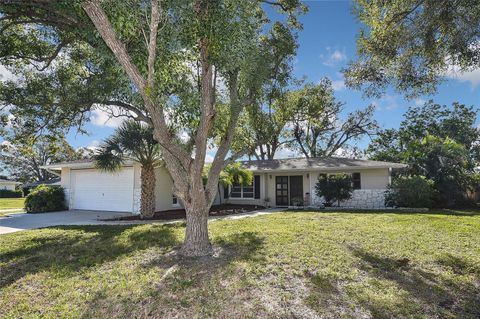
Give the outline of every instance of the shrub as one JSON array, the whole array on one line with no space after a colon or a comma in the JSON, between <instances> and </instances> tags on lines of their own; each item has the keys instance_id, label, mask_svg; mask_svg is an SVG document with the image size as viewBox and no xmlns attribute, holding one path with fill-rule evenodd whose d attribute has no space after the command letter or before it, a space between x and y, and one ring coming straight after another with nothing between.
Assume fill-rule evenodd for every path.
<instances>
[{"instance_id":1,"label":"shrub","mask_svg":"<svg viewBox=\"0 0 480 319\"><path fill-rule=\"evenodd\" d=\"M317 182L315 186L315 191L317 196L323 197L326 202L326 205L330 206L334 200L336 201L339 207L341 201L350 199L352 195L353 189L351 176L347 174L336 174L334 175L320 175Z\"/></svg>"},{"instance_id":2,"label":"shrub","mask_svg":"<svg viewBox=\"0 0 480 319\"><path fill-rule=\"evenodd\" d=\"M40 185L30 192L25 201L25 210L29 213L41 213L45 212L58 211L66 209L65 200L65 196L63 188L58 186L54 186Z\"/></svg>"},{"instance_id":3,"label":"shrub","mask_svg":"<svg viewBox=\"0 0 480 319\"><path fill-rule=\"evenodd\" d=\"M23 192L20 190L0 190L0 198L19 198L23 197Z\"/></svg>"},{"instance_id":4,"label":"shrub","mask_svg":"<svg viewBox=\"0 0 480 319\"><path fill-rule=\"evenodd\" d=\"M434 186L434 182L423 176L399 176L393 179L392 184L387 187L387 191L385 193L385 206L402 207L409 207L416 208L425 207L430 208L432 205L435 193Z\"/></svg>"}]
</instances>

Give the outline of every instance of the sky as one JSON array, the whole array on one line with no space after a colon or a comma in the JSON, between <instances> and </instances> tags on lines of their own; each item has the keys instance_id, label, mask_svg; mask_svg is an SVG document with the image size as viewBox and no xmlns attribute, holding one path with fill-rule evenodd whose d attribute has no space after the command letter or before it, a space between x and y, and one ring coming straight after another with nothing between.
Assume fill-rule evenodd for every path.
<instances>
[{"instance_id":1,"label":"sky","mask_svg":"<svg viewBox=\"0 0 480 319\"><path fill-rule=\"evenodd\" d=\"M444 83L439 86L437 95L431 96L422 96L415 100L405 100L402 95L389 90L382 99L367 99L362 97L362 93L345 88L343 77L340 71L350 61L355 59L356 45L355 40L360 27L351 11L351 1L304 1L309 8L309 12L300 19L304 27L299 36L299 47L297 56L294 63L294 73L299 78L305 77L307 82L318 83L322 77L328 77L333 81L337 99L345 103L345 114L360 108L364 108L373 102L376 106L375 118L383 128L397 128L402 120L402 116L409 106L419 105L432 98L436 103L449 105L456 101L469 105L479 106L480 92L480 70L450 78ZM67 136L69 143L74 147L95 147L121 123L120 119L109 119L105 112L95 111L91 115L91 121L86 127L89 135L83 135L72 132ZM284 151L279 153L277 157L284 157L293 156L292 152ZM369 140L365 138L357 144L364 149L368 144Z\"/></svg>"}]
</instances>

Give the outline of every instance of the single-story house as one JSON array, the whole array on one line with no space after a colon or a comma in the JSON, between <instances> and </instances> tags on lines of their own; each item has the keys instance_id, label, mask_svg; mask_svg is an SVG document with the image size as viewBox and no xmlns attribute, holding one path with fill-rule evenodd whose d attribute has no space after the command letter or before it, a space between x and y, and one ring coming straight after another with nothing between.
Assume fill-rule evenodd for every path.
<instances>
[{"instance_id":1,"label":"single-story house","mask_svg":"<svg viewBox=\"0 0 480 319\"><path fill-rule=\"evenodd\" d=\"M44 181L39 181L27 183L24 183L22 186L23 191L26 196L31 190L41 185L50 185L52 186L57 185L61 185L61 181L60 177L57 177L50 180Z\"/></svg>"},{"instance_id":2,"label":"single-story house","mask_svg":"<svg viewBox=\"0 0 480 319\"><path fill-rule=\"evenodd\" d=\"M22 184L19 182L4 179L0 179L0 190L9 190L14 191L17 185Z\"/></svg>"},{"instance_id":3,"label":"single-story house","mask_svg":"<svg viewBox=\"0 0 480 319\"><path fill-rule=\"evenodd\" d=\"M377 161L331 157L322 158L296 158L256 161L242 161L242 166L252 171L254 175L253 185L243 186L236 185L225 188L221 188L214 203L249 204L273 207L306 206L318 206L322 205L322 199L315 197L315 184L320 174L327 174L346 173L351 174L354 188L353 197L349 200L341 203L342 207L363 208L384 208L384 192L391 179L392 170L405 168L404 164ZM120 171L113 173L106 172L96 169L93 163L88 160L77 161L47 165L42 168L55 172L61 176L60 185L64 188L70 209L117 211L130 212L138 215L140 204L140 165L135 163L126 163ZM160 211L181 208L181 202L172 194L173 182L168 172L164 167L156 168L156 210Z\"/></svg>"}]
</instances>

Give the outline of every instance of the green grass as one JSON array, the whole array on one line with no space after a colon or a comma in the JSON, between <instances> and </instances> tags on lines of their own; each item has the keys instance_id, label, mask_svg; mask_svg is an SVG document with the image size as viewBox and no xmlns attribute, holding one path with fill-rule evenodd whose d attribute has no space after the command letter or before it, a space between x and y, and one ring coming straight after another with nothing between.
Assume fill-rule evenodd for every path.
<instances>
[{"instance_id":1,"label":"green grass","mask_svg":"<svg viewBox=\"0 0 480 319\"><path fill-rule=\"evenodd\" d=\"M0 198L0 211L7 209L17 209L22 210L24 206L24 204L25 198ZM0 215L1 216L3 216L1 212Z\"/></svg>"},{"instance_id":2,"label":"green grass","mask_svg":"<svg viewBox=\"0 0 480 319\"><path fill-rule=\"evenodd\" d=\"M391 213L326 213L288 212L238 220L224 220L210 223L211 238L217 250L217 256L193 261L179 258L174 254L183 239L184 225L164 225L58 227L23 232L0 236L0 318L209 318L316 318L480 318L480 213L444 211L429 214Z\"/></svg>"}]
</instances>

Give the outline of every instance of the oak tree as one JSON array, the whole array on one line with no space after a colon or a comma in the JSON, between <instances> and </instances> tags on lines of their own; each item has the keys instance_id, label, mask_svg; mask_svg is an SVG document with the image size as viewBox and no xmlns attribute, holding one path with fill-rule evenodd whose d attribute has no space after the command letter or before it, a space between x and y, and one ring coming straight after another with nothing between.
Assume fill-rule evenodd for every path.
<instances>
[{"instance_id":1,"label":"oak tree","mask_svg":"<svg viewBox=\"0 0 480 319\"><path fill-rule=\"evenodd\" d=\"M115 70L112 82L98 103L116 97L114 105L136 119L152 126L154 137L159 144L166 167L174 181L174 193L184 204L186 211L186 230L182 253L188 256L201 256L212 252L208 234L208 211L215 197L220 172L243 153L230 151L238 120L247 107L255 104L264 86L275 77L276 62L295 54L295 46L284 46L285 39L296 40L293 34L300 25L295 17L306 9L298 0L257 1L215 0L175 1L143 0L115 1L101 0L73 1L51 0L42 1L2 0L0 4L0 61L11 68L20 63L29 63L40 73L56 67L55 60L65 56L84 62L79 65L90 73L107 65L107 70ZM207 185L203 185L202 176L208 145L213 138L216 142L217 149L208 176ZM227 106L226 123L222 123L222 129L212 130L216 124L217 106L221 104ZM264 8L268 5L287 15L287 19L270 20ZM68 115L75 115L90 110L95 104L88 102L85 109L74 110ZM119 80L127 80L127 85L116 85L117 74ZM62 111L70 106L60 103ZM69 54L84 51L89 54Z\"/></svg>"}]
</instances>

